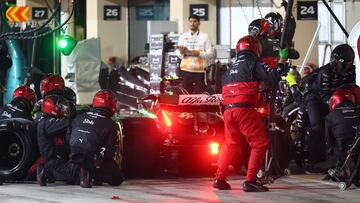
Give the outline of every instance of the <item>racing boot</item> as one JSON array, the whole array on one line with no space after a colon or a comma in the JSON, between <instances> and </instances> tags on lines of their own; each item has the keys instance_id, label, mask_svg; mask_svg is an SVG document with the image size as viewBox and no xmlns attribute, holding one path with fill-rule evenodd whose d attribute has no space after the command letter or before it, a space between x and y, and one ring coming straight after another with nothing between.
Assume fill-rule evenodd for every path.
<instances>
[{"instance_id":1,"label":"racing boot","mask_svg":"<svg viewBox=\"0 0 360 203\"><path fill-rule=\"evenodd\" d=\"M218 189L221 190L231 190L231 188L230 184L225 181L227 180L221 179L215 179L213 185L213 187Z\"/></svg>"},{"instance_id":2,"label":"racing boot","mask_svg":"<svg viewBox=\"0 0 360 203\"><path fill-rule=\"evenodd\" d=\"M47 177L47 170L42 166L38 166L37 169L36 177L37 181L38 182L40 186L45 186L48 184L46 183Z\"/></svg>"},{"instance_id":3,"label":"racing boot","mask_svg":"<svg viewBox=\"0 0 360 203\"><path fill-rule=\"evenodd\" d=\"M80 182L80 186L84 188L89 188L93 187L91 185L91 178L89 170L88 170L83 167L81 167L80 170L79 174Z\"/></svg>"},{"instance_id":4,"label":"racing boot","mask_svg":"<svg viewBox=\"0 0 360 203\"><path fill-rule=\"evenodd\" d=\"M266 192L270 190L266 187L255 181L253 182L245 181L243 184L243 190L246 192Z\"/></svg>"}]
</instances>

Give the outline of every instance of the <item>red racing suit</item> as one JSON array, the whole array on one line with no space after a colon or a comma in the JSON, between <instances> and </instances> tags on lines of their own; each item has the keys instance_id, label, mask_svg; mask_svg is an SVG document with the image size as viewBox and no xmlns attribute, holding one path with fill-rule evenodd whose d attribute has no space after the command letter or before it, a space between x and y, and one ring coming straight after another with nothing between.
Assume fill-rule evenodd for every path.
<instances>
[{"instance_id":1,"label":"red racing suit","mask_svg":"<svg viewBox=\"0 0 360 203\"><path fill-rule=\"evenodd\" d=\"M285 67L279 63L276 69L272 69L266 64L259 61L257 57L250 52L242 52L223 77L223 83L222 96L224 100L225 110L224 114L225 134L225 140L221 148L218 160L218 169L216 173L216 179L225 179L228 166L239 148L239 141L243 135L251 148L246 180L251 182L256 181L256 175L259 170L264 159L266 151L269 145L269 139L264 124L255 108L259 87L259 83L262 81L273 83L277 83L281 77L281 73Z\"/></svg>"}]
</instances>

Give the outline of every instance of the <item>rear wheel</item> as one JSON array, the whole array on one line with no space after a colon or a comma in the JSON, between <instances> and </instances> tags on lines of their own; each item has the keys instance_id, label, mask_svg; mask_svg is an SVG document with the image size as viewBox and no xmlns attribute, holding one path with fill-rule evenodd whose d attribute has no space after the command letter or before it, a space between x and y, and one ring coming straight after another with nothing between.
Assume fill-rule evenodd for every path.
<instances>
[{"instance_id":1,"label":"rear wheel","mask_svg":"<svg viewBox=\"0 0 360 203\"><path fill-rule=\"evenodd\" d=\"M147 118L142 118L128 118L122 119L124 137L123 138L123 148L122 167L125 177L130 178L146 178L153 177L157 171L158 168L160 135L159 134L155 123L153 119Z\"/></svg>"}]
</instances>

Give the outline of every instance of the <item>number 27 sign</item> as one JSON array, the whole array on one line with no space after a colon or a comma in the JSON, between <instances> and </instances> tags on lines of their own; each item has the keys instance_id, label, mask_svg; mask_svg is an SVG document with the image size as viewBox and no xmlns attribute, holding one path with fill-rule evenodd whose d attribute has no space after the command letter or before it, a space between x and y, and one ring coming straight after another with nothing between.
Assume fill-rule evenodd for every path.
<instances>
[{"instance_id":1,"label":"number 27 sign","mask_svg":"<svg viewBox=\"0 0 360 203\"><path fill-rule=\"evenodd\" d=\"M191 15L195 15L199 16L201 20L208 20L209 11L208 13L209 8L208 4L190 4L190 13Z\"/></svg>"}]
</instances>

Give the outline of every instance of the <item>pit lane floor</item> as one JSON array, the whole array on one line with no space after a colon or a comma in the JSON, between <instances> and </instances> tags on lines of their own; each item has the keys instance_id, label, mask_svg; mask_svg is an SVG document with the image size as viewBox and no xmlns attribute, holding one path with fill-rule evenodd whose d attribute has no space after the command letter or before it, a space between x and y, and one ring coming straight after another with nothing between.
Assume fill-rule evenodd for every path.
<instances>
[{"instance_id":1,"label":"pit lane floor","mask_svg":"<svg viewBox=\"0 0 360 203\"><path fill-rule=\"evenodd\" d=\"M122 185L117 187L103 186L97 186L90 189L84 189L77 186L70 186L61 184L51 184L45 187L41 187L36 184L5 184L0 187L0 202L8 203L27 202L82 202L86 203L99 202L205 202L244 202L248 203L259 202L263 203L278 202L299 202L308 203L341 202L346 203L354 202L360 203L360 189L353 186L346 191L340 191L334 182L321 181L322 175L295 175L287 177L283 177L270 186L270 192L264 193L243 193L241 184L244 180L238 176L230 177L229 181L232 186L232 190L228 191L220 191L212 188L212 178L161 179L141 180L131 180L125 181Z\"/></svg>"}]
</instances>

